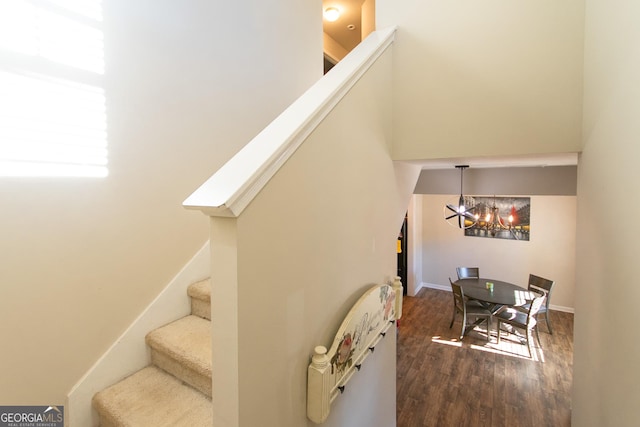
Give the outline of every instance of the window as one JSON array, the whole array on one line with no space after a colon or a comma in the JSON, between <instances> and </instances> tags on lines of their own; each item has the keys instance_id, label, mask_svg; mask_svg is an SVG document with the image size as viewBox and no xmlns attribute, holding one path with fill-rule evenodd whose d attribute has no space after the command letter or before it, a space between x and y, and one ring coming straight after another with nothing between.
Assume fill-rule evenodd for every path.
<instances>
[{"instance_id":1,"label":"window","mask_svg":"<svg viewBox=\"0 0 640 427\"><path fill-rule=\"evenodd\" d=\"M101 0L0 0L0 176L86 176L103 177L107 175L107 139L105 97L103 85L104 63Z\"/></svg>"}]
</instances>

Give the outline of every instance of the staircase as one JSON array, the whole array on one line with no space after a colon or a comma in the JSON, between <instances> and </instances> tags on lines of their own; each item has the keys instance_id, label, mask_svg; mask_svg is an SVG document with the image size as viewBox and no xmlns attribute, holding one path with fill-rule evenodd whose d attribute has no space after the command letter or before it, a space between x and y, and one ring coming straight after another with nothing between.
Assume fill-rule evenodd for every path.
<instances>
[{"instance_id":1,"label":"staircase","mask_svg":"<svg viewBox=\"0 0 640 427\"><path fill-rule=\"evenodd\" d=\"M209 279L189 285L188 294L191 299L191 314L150 332L145 338L151 353L151 364L119 382L97 393L93 399L93 406L100 418L100 426L105 427L138 426L169 427L195 427L212 425L211 323L210 308L210 284Z\"/></svg>"}]
</instances>

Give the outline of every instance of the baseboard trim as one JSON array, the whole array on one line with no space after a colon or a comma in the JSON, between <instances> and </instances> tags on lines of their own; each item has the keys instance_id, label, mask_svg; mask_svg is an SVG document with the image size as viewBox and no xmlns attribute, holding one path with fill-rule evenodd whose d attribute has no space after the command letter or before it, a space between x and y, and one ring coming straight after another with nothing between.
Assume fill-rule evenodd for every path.
<instances>
[{"instance_id":1,"label":"baseboard trim","mask_svg":"<svg viewBox=\"0 0 640 427\"><path fill-rule=\"evenodd\" d=\"M549 309L552 310L570 313L572 314L576 313L575 312L574 308L570 307L554 305L555 304L550 304L550 305Z\"/></svg>"},{"instance_id":2,"label":"baseboard trim","mask_svg":"<svg viewBox=\"0 0 640 427\"><path fill-rule=\"evenodd\" d=\"M419 291L424 287L424 283L418 283L413 290L413 293L411 289L408 290L407 295L412 297L418 294Z\"/></svg>"},{"instance_id":3,"label":"baseboard trim","mask_svg":"<svg viewBox=\"0 0 640 427\"><path fill-rule=\"evenodd\" d=\"M121 380L150 364L149 351L145 343L145 335L152 330L190 314L190 302L187 292L188 285L210 277L210 258L209 241L197 253L163 290L74 386L67 396L66 405L65 427L98 426L98 417L92 406L91 401L95 393Z\"/></svg>"},{"instance_id":4,"label":"baseboard trim","mask_svg":"<svg viewBox=\"0 0 640 427\"><path fill-rule=\"evenodd\" d=\"M422 282L420 287L435 289L440 290L447 291L451 292L451 285L442 285Z\"/></svg>"}]
</instances>

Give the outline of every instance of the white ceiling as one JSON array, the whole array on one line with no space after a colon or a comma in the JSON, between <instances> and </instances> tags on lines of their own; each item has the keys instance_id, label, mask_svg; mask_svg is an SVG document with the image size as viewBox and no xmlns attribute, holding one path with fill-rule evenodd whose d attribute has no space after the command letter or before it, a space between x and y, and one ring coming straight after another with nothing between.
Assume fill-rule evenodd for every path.
<instances>
[{"instance_id":1,"label":"white ceiling","mask_svg":"<svg viewBox=\"0 0 640 427\"><path fill-rule=\"evenodd\" d=\"M323 19L323 27L325 32L347 50L349 51L355 47L361 40L361 7L364 0L323 0L323 11L329 7L336 7L341 13L340 17L335 22L329 22ZM355 27L353 30L347 29L348 25L352 25Z\"/></svg>"},{"instance_id":2,"label":"white ceiling","mask_svg":"<svg viewBox=\"0 0 640 427\"><path fill-rule=\"evenodd\" d=\"M456 165L468 165L472 168L491 168L514 167L531 167L560 166L577 165L578 161L578 153L559 153L557 154L514 156L471 157L439 159L419 160L408 161L410 163L419 164L424 169L444 169L455 168Z\"/></svg>"}]
</instances>

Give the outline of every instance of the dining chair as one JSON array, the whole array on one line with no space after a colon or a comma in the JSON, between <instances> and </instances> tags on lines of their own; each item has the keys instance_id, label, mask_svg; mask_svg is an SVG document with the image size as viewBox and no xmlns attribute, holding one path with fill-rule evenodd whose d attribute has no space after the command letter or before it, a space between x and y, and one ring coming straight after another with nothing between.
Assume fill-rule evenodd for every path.
<instances>
[{"instance_id":1,"label":"dining chair","mask_svg":"<svg viewBox=\"0 0 640 427\"><path fill-rule=\"evenodd\" d=\"M476 300L470 300L465 297L462 288L449 279L454 297L454 307L452 319L450 325L450 329L453 325L455 320L456 314L460 313L462 316L462 323L460 337L460 342L468 331L467 317L486 318L487 324L487 341L490 341L491 322L492 312L486 307Z\"/></svg>"},{"instance_id":2,"label":"dining chair","mask_svg":"<svg viewBox=\"0 0 640 427\"><path fill-rule=\"evenodd\" d=\"M542 294L546 295L545 303L538 312L538 314L544 313L547 327L550 334L553 334L550 321L549 314L549 308L552 288L553 288L555 282L551 280L547 279L531 274L530 273L528 283L528 290ZM526 304L522 306L525 311L529 309L530 304Z\"/></svg>"},{"instance_id":3,"label":"dining chair","mask_svg":"<svg viewBox=\"0 0 640 427\"><path fill-rule=\"evenodd\" d=\"M456 270L458 278L459 279L471 278L475 278L475 279L479 278L479 268L477 267L457 267Z\"/></svg>"},{"instance_id":4,"label":"dining chair","mask_svg":"<svg viewBox=\"0 0 640 427\"><path fill-rule=\"evenodd\" d=\"M531 347L532 335L534 330L540 348L542 348L538 332L536 315L544 303L546 296L545 294L537 294L540 295L532 300L527 311L523 312L515 308L505 308L494 315L497 320L497 342L500 343L501 327L503 323L518 329L522 329L526 331L526 343L529 357L532 357Z\"/></svg>"},{"instance_id":5,"label":"dining chair","mask_svg":"<svg viewBox=\"0 0 640 427\"><path fill-rule=\"evenodd\" d=\"M479 279L479 267L456 267L456 272L459 279ZM489 308L490 304L482 302L481 303L485 308ZM474 300L474 298L468 297L466 298L470 300Z\"/></svg>"}]
</instances>

